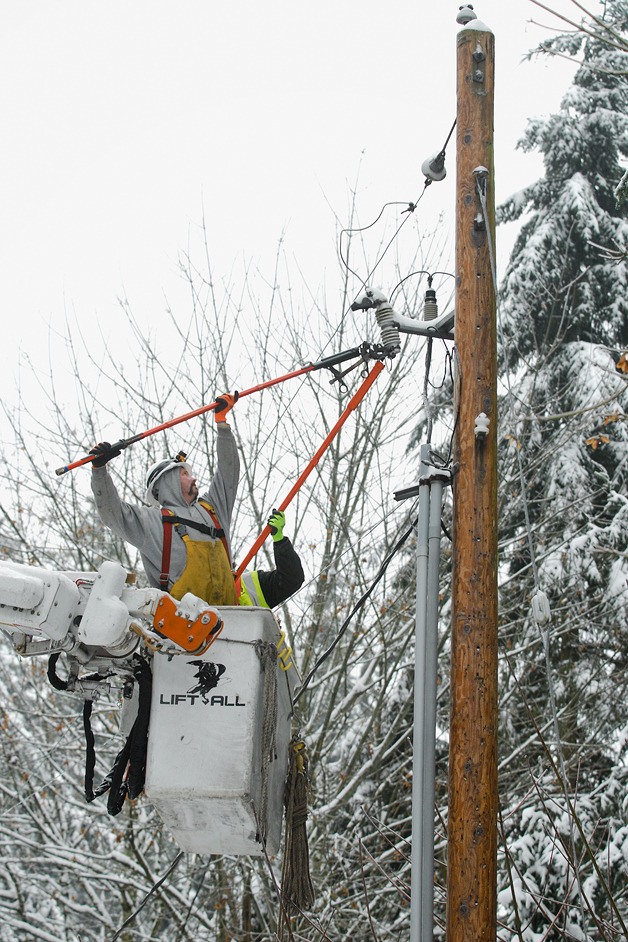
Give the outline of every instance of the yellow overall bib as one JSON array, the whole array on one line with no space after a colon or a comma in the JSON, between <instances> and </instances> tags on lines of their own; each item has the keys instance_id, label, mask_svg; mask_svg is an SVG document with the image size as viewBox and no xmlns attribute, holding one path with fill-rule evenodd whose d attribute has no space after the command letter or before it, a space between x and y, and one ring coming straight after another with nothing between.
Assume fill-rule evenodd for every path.
<instances>
[{"instance_id":1,"label":"yellow overall bib","mask_svg":"<svg viewBox=\"0 0 628 942\"><path fill-rule=\"evenodd\" d=\"M220 539L214 542L191 540L187 534L182 537L187 551L187 559L184 571L169 591L174 598L181 599L186 592L190 592L211 605L237 605L234 580L225 549Z\"/></svg>"},{"instance_id":2,"label":"yellow overall bib","mask_svg":"<svg viewBox=\"0 0 628 942\"><path fill-rule=\"evenodd\" d=\"M234 579L224 536L214 541L202 541L194 540L187 534L180 534L186 549L186 565L180 577L168 591L174 598L181 599L188 591L211 605L237 605L237 600ZM162 579L167 586L170 551L170 537L164 534L164 558L162 562ZM200 500L200 504L207 512L222 534L212 508L206 501ZM173 513L162 508L162 513L166 519ZM173 525L178 529L178 523Z\"/></svg>"}]
</instances>

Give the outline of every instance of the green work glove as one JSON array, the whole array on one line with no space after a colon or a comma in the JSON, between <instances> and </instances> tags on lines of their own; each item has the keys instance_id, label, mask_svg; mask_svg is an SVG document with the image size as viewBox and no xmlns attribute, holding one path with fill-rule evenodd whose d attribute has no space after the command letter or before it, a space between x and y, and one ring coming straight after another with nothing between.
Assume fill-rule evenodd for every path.
<instances>
[{"instance_id":1,"label":"green work glove","mask_svg":"<svg viewBox=\"0 0 628 942\"><path fill-rule=\"evenodd\" d=\"M273 509L272 514L267 522L272 536L273 542L278 542L283 539L283 529L285 525L285 514L277 509Z\"/></svg>"}]
</instances>

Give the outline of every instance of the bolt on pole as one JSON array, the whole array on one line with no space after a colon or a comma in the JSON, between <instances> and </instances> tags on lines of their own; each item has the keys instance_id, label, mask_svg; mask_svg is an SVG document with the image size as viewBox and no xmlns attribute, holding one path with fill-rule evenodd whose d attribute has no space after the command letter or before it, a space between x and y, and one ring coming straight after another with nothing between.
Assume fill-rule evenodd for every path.
<instances>
[{"instance_id":1,"label":"bolt on pole","mask_svg":"<svg viewBox=\"0 0 628 942\"><path fill-rule=\"evenodd\" d=\"M494 35L476 18L457 35L457 142L456 297L455 339L458 357L456 374L453 494L454 504L451 669L451 723L450 727L446 942L494 942L496 935L497 765L497 493L496 302L491 257L495 243L494 231L493 107L494 101Z\"/></svg>"}]
</instances>

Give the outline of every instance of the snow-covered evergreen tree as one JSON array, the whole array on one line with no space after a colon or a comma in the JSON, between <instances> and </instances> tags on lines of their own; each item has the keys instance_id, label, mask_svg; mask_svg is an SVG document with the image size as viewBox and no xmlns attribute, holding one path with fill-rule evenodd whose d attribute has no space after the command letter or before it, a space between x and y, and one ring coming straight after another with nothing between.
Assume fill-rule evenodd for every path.
<instances>
[{"instance_id":1,"label":"snow-covered evergreen tree","mask_svg":"<svg viewBox=\"0 0 628 942\"><path fill-rule=\"evenodd\" d=\"M503 391L502 530L502 803L505 812L506 862L500 915L512 931L502 938L617 938L628 916L625 898L615 892L628 876L626 785L628 601L628 454L626 346L628 335L628 268L615 249L628 243L626 208L615 198L628 154L628 57L599 25L588 24L589 31L555 38L544 46L545 51L581 56L581 63L557 114L530 122L521 146L542 151L545 177L509 199L501 211L501 222L524 218L502 286L500 316ZM628 6L610 0L603 15L616 33L628 38ZM549 624L533 616L532 601L545 592L553 611Z\"/></svg>"}]
</instances>

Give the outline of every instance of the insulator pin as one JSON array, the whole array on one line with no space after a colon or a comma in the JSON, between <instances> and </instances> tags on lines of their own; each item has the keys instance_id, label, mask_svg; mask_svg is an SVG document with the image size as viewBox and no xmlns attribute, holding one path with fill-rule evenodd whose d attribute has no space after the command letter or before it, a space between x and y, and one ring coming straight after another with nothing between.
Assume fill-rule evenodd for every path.
<instances>
[{"instance_id":1,"label":"insulator pin","mask_svg":"<svg viewBox=\"0 0 628 942\"><path fill-rule=\"evenodd\" d=\"M436 293L434 289L427 289L425 295L423 313L423 319L426 321L430 321L436 319L438 315L438 305L436 297Z\"/></svg>"}]
</instances>

